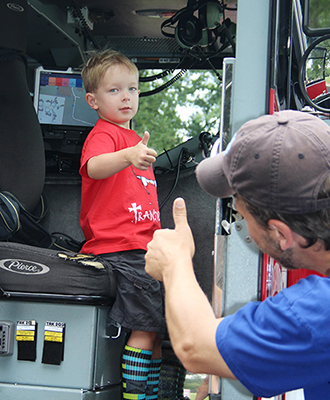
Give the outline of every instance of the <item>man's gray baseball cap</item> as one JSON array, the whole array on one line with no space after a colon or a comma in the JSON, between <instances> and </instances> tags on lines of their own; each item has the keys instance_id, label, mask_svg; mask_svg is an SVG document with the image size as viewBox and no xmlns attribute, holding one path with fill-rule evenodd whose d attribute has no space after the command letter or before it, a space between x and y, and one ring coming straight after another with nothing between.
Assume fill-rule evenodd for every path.
<instances>
[{"instance_id":1,"label":"man's gray baseball cap","mask_svg":"<svg viewBox=\"0 0 330 400\"><path fill-rule=\"evenodd\" d=\"M225 198L237 193L253 205L265 209L285 213L312 213L319 210L330 208L330 198L318 199L318 193L325 179L330 176L330 127L318 117L300 111L286 110L269 115L265 115L244 124L237 132L225 150L214 157L203 160L196 169L197 180L204 190L215 197Z\"/></svg>"}]
</instances>

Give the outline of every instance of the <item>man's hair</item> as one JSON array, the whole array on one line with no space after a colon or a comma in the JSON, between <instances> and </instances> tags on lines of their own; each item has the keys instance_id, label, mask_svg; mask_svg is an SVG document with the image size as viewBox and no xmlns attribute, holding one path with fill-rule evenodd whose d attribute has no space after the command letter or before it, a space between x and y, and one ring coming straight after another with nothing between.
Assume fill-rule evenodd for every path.
<instances>
[{"instance_id":1,"label":"man's hair","mask_svg":"<svg viewBox=\"0 0 330 400\"><path fill-rule=\"evenodd\" d=\"M249 213L250 212L253 216L263 227L268 228L268 221L271 219L276 219L281 221L287 225L290 229L305 238L307 242L306 248L312 246L317 240L321 240L324 243L326 250L330 250L330 209L321 210L314 213L294 214L281 213L274 211L262 209L253 205L248 200L237 194L235 195ZM321 187L318 195L318 199L326 198L330 197L330 176L326 178Z\"/></svg>"},{"instance_id":2,"label":"man's hair","mask_svg":"<svg viewBox=\"0 0 330 400\"><path fill-rule=\"evenodd\" d=\"M138 70L135 64L131 60L121 53L116 51L110 50L105 50L105 51L94 53L89 59L84 66L81 73L86 92L92 93L96 91L108 68L114 65L119 65L126 66L132 73L136 73L138 79Z\"/></svg>"}]
</instances>

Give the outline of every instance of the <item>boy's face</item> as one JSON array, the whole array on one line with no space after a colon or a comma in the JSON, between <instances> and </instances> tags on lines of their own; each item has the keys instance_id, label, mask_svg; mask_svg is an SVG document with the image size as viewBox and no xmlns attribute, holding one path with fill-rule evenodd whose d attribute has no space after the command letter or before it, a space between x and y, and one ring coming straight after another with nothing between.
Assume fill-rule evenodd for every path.
<instances>
[{"instance_id":1,"label":"boy's face","mask_svg":"<svg viewBox=\"0 0 330 400\"><path fill-rule=\"evenodd\" d=\"M134 117L137 112L139 99L138 78L137 74L133 73L125 65L114 65L107 69L104 77L101 81L99 86L96 92L86 94L86 100L90 106L98 112L99 117L125 128L129 128L129 121Z\"/></svg>"}]
</instances>

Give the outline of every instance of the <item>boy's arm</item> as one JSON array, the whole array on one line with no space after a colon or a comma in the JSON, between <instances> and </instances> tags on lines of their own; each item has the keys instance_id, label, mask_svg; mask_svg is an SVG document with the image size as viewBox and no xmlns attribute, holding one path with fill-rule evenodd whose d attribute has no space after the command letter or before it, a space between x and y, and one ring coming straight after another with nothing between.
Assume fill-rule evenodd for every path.
<instances>
[{"instance_id":1,"label":"boy's arm","mask_svg":"<svg viewBox=\"0 0 330 400\"><path fill-rule=\"evenodd\" d=\"M87 163L87 174L92 179L105 179L110 177L131 165L141 170L146 170L155 162L157 154L154 150L147 147L150 134L146 131L142 140L137 145L130 147L111 153L106 153L89 159Z\"/></svg>"}]
</instances>

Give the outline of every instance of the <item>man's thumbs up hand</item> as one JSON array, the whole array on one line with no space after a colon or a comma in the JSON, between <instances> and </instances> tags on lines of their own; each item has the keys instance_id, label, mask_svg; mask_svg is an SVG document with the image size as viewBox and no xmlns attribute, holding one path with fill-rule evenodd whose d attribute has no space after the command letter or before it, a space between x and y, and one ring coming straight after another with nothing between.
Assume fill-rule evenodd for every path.
<instances>
[{"instance_id":1,"label":"man's thumbs up hand","mask_svg":"<svg viewBox=\"0 0 330 400\"><path fill-rule=\"evenodd\" d=\"M166 272L175 266L178 258L185 259L190 262L194 254L195 249L194 242L191 230L188 224L186 206L184 200L181 198L177 198L173 204L173 216L175 227L174 229L164 229L158 230L154 233L153 240L148 245L148 250L145 257L146 263L146 272L157 280L162 281Z\"/></svg>"}]
</instances>

